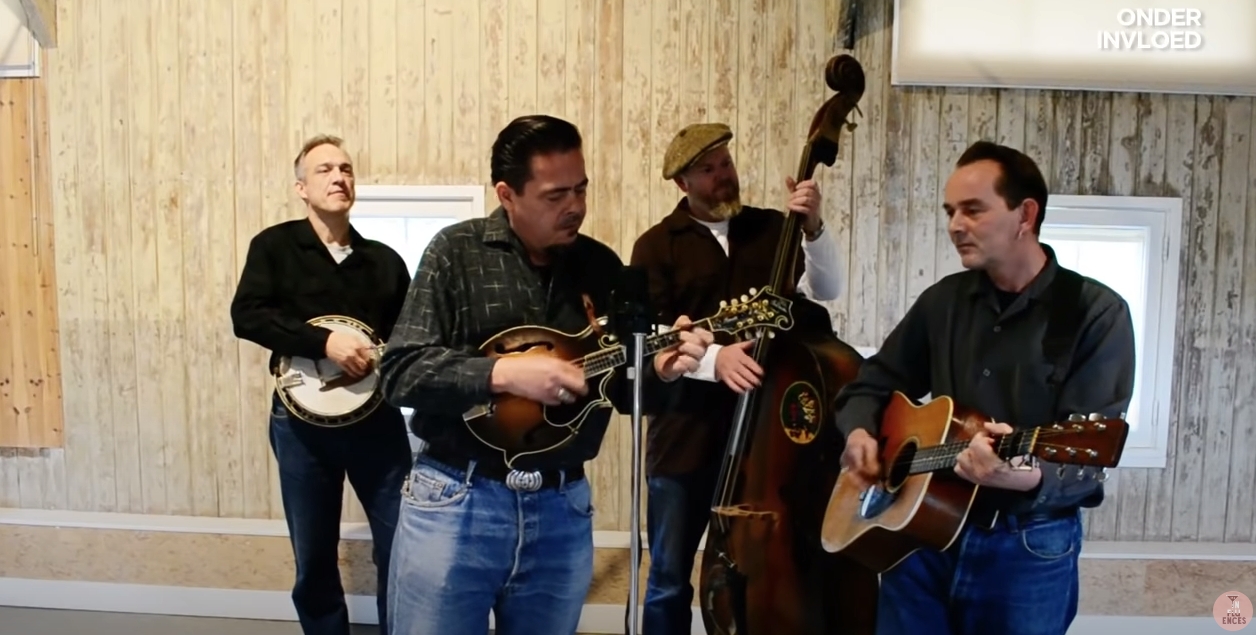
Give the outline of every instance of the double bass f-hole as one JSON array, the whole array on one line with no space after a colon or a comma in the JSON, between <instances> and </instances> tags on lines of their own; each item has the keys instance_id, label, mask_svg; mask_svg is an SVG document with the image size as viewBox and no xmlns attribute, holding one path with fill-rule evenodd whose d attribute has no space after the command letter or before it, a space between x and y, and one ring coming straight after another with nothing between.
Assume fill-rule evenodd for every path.
<instances>
[{"instance_id":1,"label":"double bass f-hole","mask_svg":"<svg viewBox=\"0 0 1256 635\"><path fill-rule=\"evenodd\" d=\"M875 622L877 577L839 555L824 551L819 539L825 508L840 471L841 435L831 423L836 393L857 374L862 356L834 334L827 309L798 295L795 288L802 245L802 214L786 213L768 286L794 300L797 313L794 327L771 338L757 338L749 353L765 371L760 387L739 395L712 503L710 525L701 564L700 603L707 634L872 635ZM832 166L838 157L842 130L854 130L850 117L866 89L863 68L855 58L845 53L831 58L824 68L826 84L835 92L813 115L795 180L811 179L818 165Z\"/></svg>"}]
</instances>

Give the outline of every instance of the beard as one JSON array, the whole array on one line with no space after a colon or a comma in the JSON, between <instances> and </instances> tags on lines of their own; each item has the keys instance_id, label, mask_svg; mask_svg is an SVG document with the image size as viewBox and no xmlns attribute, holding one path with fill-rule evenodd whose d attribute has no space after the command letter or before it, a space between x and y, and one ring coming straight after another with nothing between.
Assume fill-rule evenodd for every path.
<instances>
[{"instance_id":1,"label":"beard","mask_svg":"<svg viewBox=\"0 0 1256 635\"><path fill-rule=\"evenodd\" d=\"M733 198L732 200L722 201L717 203L711 207L709 211L710 215L720 221L728 220L734 217L740 213L742 209L742 204L738 198Z\"/></svg>"}]
</instances>

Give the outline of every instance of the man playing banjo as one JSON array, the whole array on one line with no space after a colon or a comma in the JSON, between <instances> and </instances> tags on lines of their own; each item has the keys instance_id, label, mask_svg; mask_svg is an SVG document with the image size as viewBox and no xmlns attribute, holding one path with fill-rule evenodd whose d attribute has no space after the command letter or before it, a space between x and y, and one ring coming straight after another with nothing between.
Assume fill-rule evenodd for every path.
<instances>
[{"instance_id":1,"label":"man playing banjo","mask_svg":"<svg viewBox=\"0 0 1256 635\"><path fill-rule=\"evenodd\" d=\"M296 192L306 204L307 216L265 228L252 239L231 309L235 335L270 350L270 369L281 368L290 357L319 361L319 371L356 381L375 373L376 347L367 337L311 324L311 320L333 315L340 324L364 324L381 343L388 340L412 279L403 258L389 246L362 237L349 223L349 212L356 199L352 161L337 137L317 136L306 142L294 162ZM269 413L270 442L279 467L282 500L298 571L291 597L305 635L349 635L349 622L338 566L338 550L344 478L346 474L369 518L377 570L377 606L381 633L388 633L385 603L390 552L400 504L400 490L412 462L404 419L398 408L374 400L349 419L358 419L349 425L329 425L300 408L293 410L277 390ZM324 388L324 378L308 375L304 381Z\"/></svg>"}]
</instances>

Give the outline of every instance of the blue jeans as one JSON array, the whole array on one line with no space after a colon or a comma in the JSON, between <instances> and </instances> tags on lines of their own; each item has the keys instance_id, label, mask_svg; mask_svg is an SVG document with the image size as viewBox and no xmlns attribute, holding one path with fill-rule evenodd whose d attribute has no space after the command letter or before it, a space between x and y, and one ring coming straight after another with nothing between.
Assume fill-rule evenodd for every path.
<instances>
[{"instance_id":1,"label":"blue jeans","mask_svg":"<svg viewBox=\"0 0 1256 635\"><path fill-rule=\"evenodd\" d=\"M920 633L935 635L1065 635L1078 610L1078 561L1083 534L1079 515L1065 518L1032 520L1022 523L1014 519L1000 521L993 530L967 529L946 552L918 551L881 577L877 635L914 635Z\"/></svg>"},{"instance_id":2,"label":"blue jeans","mask_svg":"<svg viewBox=\"0 0 1256 635\"><path fill-rule=\"evenodd\" d=\"M349 427L334 429L316 427L292 416L276 396L270 414L270 442L278 464L282 500L297 568L292 598L304 635L350 635L347 609L338 564L344 478L348 477L368 517L373 543L373 559L377 569L376 593L381 633L387 633L386 594L389 560L404 478L411 464L411 452L403 418L399 410L383 404L371 417Z\"/></svg>"},{"instance_id":3,"label":"blue jeans","mask_svg":"<svg viewBox=\"0 0 1256 635\"><path fill-rule=\"evenodd\" d=\"M389 608L392 621L391 635L486 635L490 611L494 614L496 635L574 635L592 579L593 560L591 488L586 479L565 480L533 492L513 491L503 481L477 474L474 460L456 468L420 453L404 488L389 582Z\"/></svg>"},{"instance_id":4,"label":"blue jeans","mask_svg":"<svg viewBox=\"0 0 1256 635\"><path fill-rule=\"evenodd\" d=\"M717 470L710 469L678 476L656 476L647 478L647 528L649 544L650 563L644 600L642 632L651 635L690 635L692 626L692 605L694 590L690 582L697 548L709 521Z\"/></svg>"}]
</instances>

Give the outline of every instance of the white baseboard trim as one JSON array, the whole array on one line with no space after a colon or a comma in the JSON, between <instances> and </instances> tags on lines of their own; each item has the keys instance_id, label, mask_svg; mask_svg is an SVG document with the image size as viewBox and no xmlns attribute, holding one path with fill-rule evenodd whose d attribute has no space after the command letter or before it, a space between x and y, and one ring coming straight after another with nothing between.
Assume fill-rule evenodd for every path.
<instances>
[{"instance_id":1,"label":"white baseboard trim","mask_svg":"<svg viewBox=\"0 0 1256 635\"><path fill-rule=\"evenodd\" d=\"M158 586L114 583L0 578L0 606L52 609L98 611L181 616L296 621L288 592ZM1079 616L1067 635L1108 635L1112 633L1137 631L1141 635L1186 635L1216 632L1218 628L1212 618L1200 617ZM580 633L623 634L624 605L591 605L584 606L579 628ZM349 596L348 601L350 621L361 624L378 624L374 598L369 596ZM695 610L692 635L705 635L700 616Z\"/></svg>"},{"instance_id":2,"label":"white baseboard trim","mask_svg":"<svg viewBox=\"0 0 1256 635\"><path fill-rule=\"evenodd\" d=\"M108 530L288 537L286 522L281 519L255 519L55 510L0 508L0 525L38 526ZM1091 541L1085 543L1081 558L1092 559L1256 561L1256 543L1141 542ZM595 531L593 537L595 549L628 549L630 545L630 531ZM370 540L369 526L364 523L342 523L341 534L343 540ZM644 529L641 534L643 550L648 550ZM706 543L704 534L699 550Z\"/></svg>"}]
</instances>

